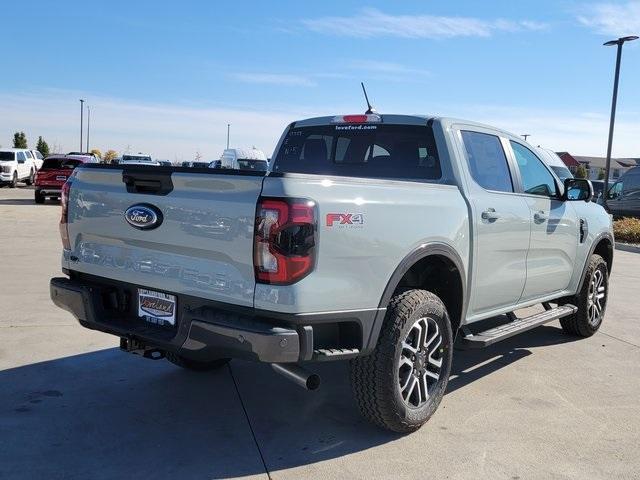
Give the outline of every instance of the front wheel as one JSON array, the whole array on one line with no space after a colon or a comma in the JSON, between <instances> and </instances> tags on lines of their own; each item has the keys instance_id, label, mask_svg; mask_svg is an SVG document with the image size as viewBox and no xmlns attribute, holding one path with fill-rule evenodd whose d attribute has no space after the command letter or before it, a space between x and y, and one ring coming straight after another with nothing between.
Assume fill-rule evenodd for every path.
<instances>
[{"instance_id":1,"label":"front wheel","mask_svg":"<svg viewBox=\"0 0 640 480\"><path fill-rule=\"evenodd\" d=\"M363 416L379 426L396 432L407 433L419 429L434 413L444 395L451 369L453 337L450 321L444 304L437 296L428 291L413 289L394 296L390 302L375 350L370 355L356 358L351 361L351 380L355 398Z\"/></svg>"},{"instance_id":2,"label":"front wheel","mask_svg":"<svg viewBox=\"0 0 640 480\"><path fill-rule=\"evenodd\" d=\"M567 303L575 305L578 309L575 314L560 319L561 326L566 333L583 337L589 337L596 333L602 323L605 313L608 295L608 266L604 259L599 255L593 254L590 258L582 288L575 296L565 299Z\"/></svg>"},{"instance_id":3,"label":"front wheel","mask_svg":"<svg viewBox=\"0 0 640 480\"><path fill-rule=\"evenodd\" d=\"M197 361L189 359L171 352L167 352L166 357L170 362L182 368L195 371L207 371L216 370L226 365L231 360L227 358L218 359L206 362Z\"/></svg>"},{"instance_id":4,"label":"front wheel","mask_svg":"<svg viewBox=\"0 0 640 480\"><path fill-rule=\"evenodd\" d=\"M12 179L12 180L9 185L11 189L12 188L16 188L18 181L17 172L14 172Z\"/></svg>"}]
</instances>

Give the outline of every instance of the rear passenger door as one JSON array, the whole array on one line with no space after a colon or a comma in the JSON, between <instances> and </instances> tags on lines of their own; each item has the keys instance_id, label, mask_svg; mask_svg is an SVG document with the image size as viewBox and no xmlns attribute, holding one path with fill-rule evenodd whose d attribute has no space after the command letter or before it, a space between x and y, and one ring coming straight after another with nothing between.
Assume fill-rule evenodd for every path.
<instances>
[{"instance_id":1,"label":"rear passenger door","mask_svg":"<svg viewBox=\"0 0 640 480\"><path fill-rule=\"evenodd\" d=\"M560 193L554 177L544 163L524 144L510 139L509 142L517 169L522 197L526 202L530 210L531 238L527 262L527 279L521 301L531 300L563 290L567 288L572 277L579 238L579 222L574 209L571 204L560 199Z\"/></svg>"},{"instance_id":2,"label":"rear passenger door","mask_svg":"<svg viewBox=\"0 0 640 480\"><path fill-rule=\"evenodd\" d=\"M469 311L471 320L491 311L516 304L520 298L526 281L526 260L530 237L530 210L525 200L515 192L515 183L512 177L512 167L505 152L505 140L501 139L495 132L475 127L468 129L461 128L459 135L467 161L467 189L473 225L473 263L472 284Z\"/></svg>"}]
</instances>

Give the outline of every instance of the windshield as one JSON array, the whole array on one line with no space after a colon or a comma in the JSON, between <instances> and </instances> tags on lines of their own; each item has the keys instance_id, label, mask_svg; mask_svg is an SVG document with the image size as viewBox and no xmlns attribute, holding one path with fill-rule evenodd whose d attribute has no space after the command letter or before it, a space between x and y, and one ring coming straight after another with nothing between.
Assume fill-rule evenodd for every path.
<instances>
[{"instance_id":1,"label":"windshield","mask_svg":"<svg viewBox=\"0 0 640 480\"><path fill-rule=\"evenodd\" d=\"M122 157L122 161L138 161L142 162L146 161L147 162L151 162L152 160L150 156L132 155L123 155Z\"/></svg>"},{"instance_id":2,"label":"windshield","mask_svg":"<svg viewBox=\"0 0 640 480\"><path fill-rule=\"evenodd\" d=\"M15 153L13 152L0 151L0 161L11 161L15 160Z\"/></svg>"},{"instance_id":3,"label":"windshield","mask_svg":"<svg viewBox=\"0 0 640 480\"><path fill-rule=\"evenodd\" d=\"M574 178L572 173L567 169L569 168L558 166L551 166L551 168L558 177L559 179L563 181L568 178Z\"/></svg>"},{"instance_id":4,"label":"windshield","mask_svg":"<svg viewBox=\"0 0 640 480\"><path fill-rule=\"evenodd\" d=\"M442 177L441 169L432 129L426 125L341 124L318 126L291 128L285 137L274 162L273 171L288 173L306 173L358 177L436 180Z\"/></svg>"},{"instance_id":5,"label":"windshield","mask_svg":"<svg viewBox=\"0 0 640 480\"><path fill-rule=\"evenodd\" d=\"M242 170L265 171L267 171L268 162L262 160L240 159L237 160L239 169Z\"/></svg>"}]
</instances>

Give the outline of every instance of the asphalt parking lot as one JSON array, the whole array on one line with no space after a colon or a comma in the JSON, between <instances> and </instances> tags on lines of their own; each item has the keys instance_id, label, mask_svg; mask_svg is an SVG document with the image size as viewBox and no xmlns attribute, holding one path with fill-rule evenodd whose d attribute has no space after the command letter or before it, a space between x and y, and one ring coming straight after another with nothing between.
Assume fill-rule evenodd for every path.
<instances>
[{"instance_id":1,"label":"asphalt parking lot","mask_svg":"<svg viewBox=\"0 0 640 480\"><path fill-rule=\"evenodd\" d=\"M375 428L360 418L352 399L345 363L319 365L324 384L318 392L306 392L279 376L267 366L234 361L228 369L206 374L183 371L165 361L152 361L119 352L115 337L81 328L69 314L53 306L48 293L49 277L60 275L59 204L34 205L32 189L1 189L0 194L0 309L0 478L50 479L97 478L312 478L333 479L356 478L490 478L494 479L563 478L595 479L640 478L640 326L637 313L640 278L640 254L616 251L607 316L599 333L586 341L564 335L556 322L480 351L455 351L453 377L439 411L418 433L402 437Z\"/></svg>"}]
</instances>

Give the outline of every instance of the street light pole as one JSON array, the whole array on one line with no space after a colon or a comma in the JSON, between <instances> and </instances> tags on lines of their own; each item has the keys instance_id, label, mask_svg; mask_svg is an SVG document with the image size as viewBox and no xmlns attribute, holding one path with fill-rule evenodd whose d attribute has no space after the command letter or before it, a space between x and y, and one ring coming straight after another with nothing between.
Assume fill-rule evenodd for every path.
<instances>
[{"instance_id":1,"label":"street light pole","mask_svg":"<svg viewBox=\"0 0 640 480\"><path fill-rule=\"evenodd\" d=\"M85 99L80 99L81 107L81 116L80 135L80 152L83 152L83 121L84 103Z\"/></svg>"},{"instance_id":2,"label":"street light pole","mask_svg":"<svg viewBox=\"0 0 640 480\"><path fill-rule=\"evenodd\" d=\"M90 137L90 106L87 106L87 113L88 117L87 124L87 139L86 143L87 151L89 151L90 147L90 141L89 143Z\"/></svg>"},{"instance_id":3,"label":"street light pole","mask_svg":"<svg viewBox=\"0 0 640 480\"><path fill-rule=\"evenodd\" d=\"M617 51L612 102L608 140L606 162L604 185L604 192L603 199L605 207L607 207L607 200L609 189L609 182L612 146L615 118L617 101L619 78L622 49L623 44L628 41L632 41L638 39L638 36L629 36L625 37L622 37L616 40L609 41L603 44L605 46L610 46L617 45Z\"/></svg>"},{"instance_id":4,"label":"street light pole","mask_svg":"<svg viewBox=\"0 0 640 480\"><path fill-rule=\"evenodd\" d=\"M531 134L522 134L521 136L523 137L526 142L527 140L527 139L530 135L531 137Z\"/></svg>"}]
</instances>

